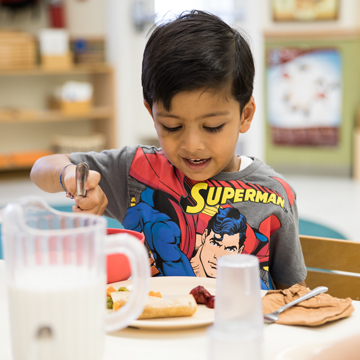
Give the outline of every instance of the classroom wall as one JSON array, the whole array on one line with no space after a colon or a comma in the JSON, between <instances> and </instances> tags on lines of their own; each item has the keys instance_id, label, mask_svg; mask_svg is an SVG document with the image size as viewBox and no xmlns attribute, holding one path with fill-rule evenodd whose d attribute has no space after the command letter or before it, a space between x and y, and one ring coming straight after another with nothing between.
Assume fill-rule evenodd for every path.
<instances>
[{"instance_id":1,"label":"classroom wall","mask_svg":"<svg viewBox=\"0 0 360 360\"><path fill-rule=\"evenodd\" d=\"M141 32L135 31L131 18L133 0L65 0L65 5L67 26L71 36L77 37L86 36L104 36L107 41L107 54L109 62L115 67L116 96L115 101L117 109L117 145L157 142L151 119L142 104L142 96L140 80L142 52L146 42L148 27ZM244 152L270 162L274 166L279 165L285 169L297 167L297 163L293 166L294 159L315 159L315 169L319 159L307 150L294 154L292 150L283 152L272 147L267 136L266 111L266 100L264 92L265 76L264 72L263 53L264 48L275 44L280 45L294 44L301 46L330 44L331 40L314 40L314 42L305 41L300 38L283 40L264 40L263 33L276 33L307 32L325 30L342 32L360 30L360 0L340 0L339 19L335 21L300 23L275 23L272 19L271 0L257 0L248 2L248 23L253 49L257 54L257 75L255 87L255 95L258 107L255 120L249 133L243 136L243 148ZM350 71L359 55L355 40L337 41L345 55L346 73L344 79L351 82L347 90L345 103L347 124L342 132L342 140L341 151L335 154L329 153L326 159L334 155L334 160L343 169L339 172L347 176L351 173L351 145L345 146L346 142L350 142L353 113L357 105L356 93L360 90ZM36 34L40 28L48 26L48 20L46 16L46 6L42 5L39 17L36 22L27 14L21 14L15 19L0 17L0 27L26 30ZM278 159L289 159L280 164ZM235 0L242 4L244 0ZM151 7L147 10L151 12Z\"/></svg>"},{"instance_id":2,"label":"classroom wall","mask_svg":"<svg viewBox=\"0 0 360 360\"><path fill-rule=\"evenodd\" d=\"M84 1L74 0L65 0L66 16L67 26L71 35L79 37L84 36L106 36L106 1L102 0L88 0ZM119 1L121 4L122 0Z\"/></svg>"},{"instance_id":3,"label":"classroom wall","mask_svg":"<svg viewBox=\"0 0 360 360\"><path fill-rule=\"evenodd\" d=\"M309 22L273 22L272 17L270 2L264 2L264 19L265 51L274 48L292 47L305 49L318 48L337 48L341 54L342 60L342 109L339 144L335 147L326 147L294 146L274 145L270 137L270 128L267 122L267 100L265 95L265 110L264 114L266 162L281 172L300 174L313 174L351 177L353 170L353 135L356 116L360 101L360 65L358 60L360 55L360 2L356 0L344 0L339 2L340 6L338 19L333 21ZM264 82L266 90L266 76ZM266 64L264 58L264 69Z\"/></svg>"}]
</instances>

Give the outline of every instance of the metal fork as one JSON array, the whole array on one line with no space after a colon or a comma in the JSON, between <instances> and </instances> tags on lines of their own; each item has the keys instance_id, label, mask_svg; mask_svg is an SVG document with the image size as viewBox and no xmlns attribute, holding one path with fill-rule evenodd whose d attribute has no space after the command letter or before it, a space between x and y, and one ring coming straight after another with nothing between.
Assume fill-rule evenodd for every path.
<instances>
[{"instance_id":1,"label":"metal fork","mask_svg":"<svg viewBox=\"0 0 360 360\"><path fill-rule=\"evenodd\" d=\"M266 324L270 324L278 320L279 318L280 313L281 313L292 306L297 304L312 297L325 292L328 291L328 287L321 286L314 289L306 294L291 302L281 307L277 310L271 313L265 314L264 315L264 321Z\"/></svg>"},{"instance_id":2,"label":"metal fork","mask_svg":"<svg viewBox=\"0 0 360 360\"><path fill-rule=\"evenodd\" d=\"M77 195L85 197L86 195L85 184L87 180L89 171L89 167L87 163L83 162L84 163L79 163L76 167L76 179L77 191Z\"/></svg>"}]
</instances>

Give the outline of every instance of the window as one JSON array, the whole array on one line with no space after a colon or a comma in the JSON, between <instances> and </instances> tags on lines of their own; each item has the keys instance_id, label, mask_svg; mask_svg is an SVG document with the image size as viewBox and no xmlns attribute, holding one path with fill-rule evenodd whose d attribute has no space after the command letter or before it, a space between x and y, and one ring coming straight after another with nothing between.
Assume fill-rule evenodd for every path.
<instances>
[{"instance_id":1,"label":"window","mask_svg":"<svg viewBox=\"0 0 360 360\"><path fill-rule=\"evenodd\" d=\"M207 11L212 13L220 17L226 22L230 24L235 22L239 20L240 13L234 12L234 0L165 0L154 0L154 10L157 15L156 22L163 20L170 20L175 16L186 10L190 10L194 9Z\"/></svg>"}]
</instances>

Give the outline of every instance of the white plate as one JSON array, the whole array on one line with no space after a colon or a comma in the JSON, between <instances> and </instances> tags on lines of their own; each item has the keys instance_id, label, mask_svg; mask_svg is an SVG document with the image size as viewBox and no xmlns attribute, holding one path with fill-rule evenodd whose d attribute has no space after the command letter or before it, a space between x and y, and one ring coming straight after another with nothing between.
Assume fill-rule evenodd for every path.
<instances>
[{"instance_id":1,"label":"white plate","mask_svg":"<svg viewBox=\"0 0 360 360\"><path fill-rule=\"evenodd\" d=\"M175 298L187 295L194 288L199 285L203 286L213 295L215 295L216 283L216 279L197 277L175 277L167 276L165 277L155 277L150 279L150 290L161 293L163 298ZM212 324L214 320L214 309L207 308L205 305L198 305L197 311L193 316L185 317L176 317L168 318L150 319L136 320L130 325L138 328L149 329L170 329L174 328L178 329L185 328L189 328L205 326ZM132 281L131 280L123 281L107 285L112 285L116 289L122 286L130 287L131 290Z\"/></svg>"},{"instance_id":2,"label":"white plate","mask_svg":"<svg viewBox=\"0 0 360 360\"><path fill-rule=\"evenodd\" d=\"M215 295L216 289L216 279L201 277L175 277L167 276L165 277L154 277L150 279L150 290L161 293L163 298L168 298L168 299L180 297L189 294L191 290L197 286L203 286L213 295ZM171 329L192 328L211 325L214 321L214 309L207 308L205 305L198 305L197 311L193 316L151 319L136 320L130 325L138 328L149 329ZM107 287L111 285L116 289L122 286L128 287L131 291L132 283L131 279L126 281L118 282L112 284L108 284ZM261 289L261 296L263 297L267 292Z\"/></svg>"}]
</instances>

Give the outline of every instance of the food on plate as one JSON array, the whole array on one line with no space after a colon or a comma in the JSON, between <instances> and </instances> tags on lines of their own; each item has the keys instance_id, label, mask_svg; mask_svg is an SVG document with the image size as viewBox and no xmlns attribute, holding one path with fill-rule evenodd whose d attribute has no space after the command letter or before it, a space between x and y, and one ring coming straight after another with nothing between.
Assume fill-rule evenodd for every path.
<instances>
[{"instance_id":1,"label":"food on plate","mask_svg":"<svg viewBox=\"0 0 360 360\"><path fill-rule=\"evenodd\" d=\"M149 296L145 307L142 313L138 319L150 319L155 318L176 317L191 316L195 313L197 309L197 305L193 295L188 295L173 299L166 299L154 296ZM111 296L113 303L113 309L117 310L127 303L132 293L128 292L112 292Z\"/></svg>"},{"instance_id":2,"label":"food on plate","mask_svg":"<svg viewBox=\"0 0 360 360\"><path fill-rule=\"evenodd\" d=\"M106 289L107 299L107 309L113 309L113 302L111 297L111 293L116 292L116 290L113 286L111 286ZM125 287L120 287L117 291L121 291L128 292L130 291Z\"/></svg>"},{"instance_id":3,"label":"food on plate","mask_svg":"<svg viewBox=\"0 0 360 360\"><path fill-rule=\"evenodd\" d=\"M210 297L206 299L206 304L205 302L206 307L213 309L215 308L215 297L216 296L212 295Z\"/></svg>"},{"instance_id":4,"label":"food on plate","mask_svg":"<svg viewBox=\"0 0 360 360\"><path fill-rule=\"evenodd\" d=\"M197 304L205 304L208 308L212 308L212 310L215 306L215 296L210 294L211 293L202 286L197 286L190 291L190 293L194 298Z\"/></svg>"},{"instance_id":5,"label":"food on plate","mask_svg":"<svg viewBox=\"0 0 360 360\"><path fill-rule=\"evenodd\" d=\"M194 288L189 292L194 296L194 297L197 303L200 304L204 304L206 303L206 299L213 295L208 292L210 291L206 290L203 286L198 286Z\"/></svg>"},{"instance_id":6,"label":"food on plate","mask_svg":"<svg viewBox=\"0 0 360 360\"><path fill-rule=\"evenodd\" d=\"M119 309L114 309L114 306L113 301L111 297L111 293L118 291L119 292L131 292L125 287L121 287L117 290L112 286L111 286L106 289L107 299L107 309L112 309L117 310ZM155 297L162 298L161 292L149 291L149 294L147 295ZM117 304L116 307L118 306Z\"/></svg>"},{"instance_id":7,"label":"food on plate","mask_svg":"<svg viewBox=\"0 0 360 360\"><path fill-rule=\"evenodd\" d=\"M106 291L107 296L110 296L111 292L115 292L117 290L112 286L111 286L107 288Z\"/></svg>"},{"instance_id":8,"label":"food on plate","mask_svg":"<svg viewBox=\"0 0 360 360\"><path fill-rule=\"evenodd\" d=\"M128 292L130 291L125 287L121 287L117 290L119 291L123 291Z\"/></svg>"},{"instance_id":9,"label":"food on plate","mask_svg":"<svg viewBox=\"0 0 360 360\"><path fill-rule=\"evenodd\" d=\"M111 296L107 296L107 309L112 309L113 307L113 302Z\"/></svg>"},{"instance_id":10,"label":"food on plate","mask_svg":"<svg viewBox=\"0 0 360 360\"><path fill-rule=\"evenodd\" d=\"M155 297L162 298L162 296L160 292L149 291L149 294L147 295Z\"/></svg>"}]
</instances>

